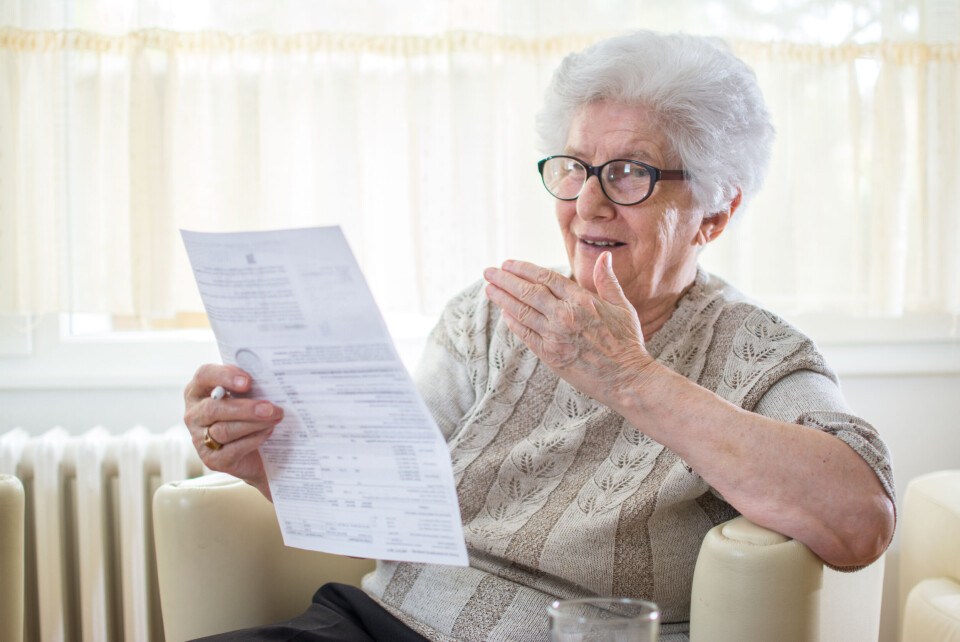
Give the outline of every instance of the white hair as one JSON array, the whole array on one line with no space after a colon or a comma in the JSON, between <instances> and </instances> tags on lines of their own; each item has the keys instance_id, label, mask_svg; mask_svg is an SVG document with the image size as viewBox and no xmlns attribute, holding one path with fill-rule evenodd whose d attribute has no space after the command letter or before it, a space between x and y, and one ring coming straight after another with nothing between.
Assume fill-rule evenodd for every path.
<instances>
[{"instance_id":1,"label":"white hair","mask_svg":"<svg viewBox=\"0 0 960 642\"><path fill-rule=\"evenodd\" d=\"M580 52L567 55L555 72L546 93L544 106L537 118L537 128L545 154L559 154L565 148L570 123L579 109L590 103L607 100L640 106L650 111L655 125L663 131L681 168L689 172L693 179L687 182L694 199L709 212L723 210L741 189L744 203L760 189L768 165L774 133L769 114L753 71L732 53L722 40L682 34L663 34L647 31L639 31L602 40Z\"/></svg>"}]
</instances>

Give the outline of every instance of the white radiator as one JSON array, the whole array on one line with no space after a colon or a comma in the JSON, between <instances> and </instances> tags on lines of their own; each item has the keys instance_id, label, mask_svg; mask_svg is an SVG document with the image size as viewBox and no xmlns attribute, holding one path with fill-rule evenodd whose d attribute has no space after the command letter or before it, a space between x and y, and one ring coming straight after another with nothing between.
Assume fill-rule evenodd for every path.
<instances>
[{"instance_id":1,"label":"white radiator","mask_svg":"<svg viewBox=\"0 0 960 642\"><path fill-rule=\"evenodd\" d=\"M22 481L26 494L24 620L25 642L54 642L80 640L87 642L148 642L164 640L156 576L152 521L152 494L163 483L203 474L203 467L191 444L187 428L180 426L159 434L137 427L118 435L97 427L76 437L57 427L39 436L30 436L19 427L0 436L0 473L14 474Z\"/></svg>"}]
</instances>

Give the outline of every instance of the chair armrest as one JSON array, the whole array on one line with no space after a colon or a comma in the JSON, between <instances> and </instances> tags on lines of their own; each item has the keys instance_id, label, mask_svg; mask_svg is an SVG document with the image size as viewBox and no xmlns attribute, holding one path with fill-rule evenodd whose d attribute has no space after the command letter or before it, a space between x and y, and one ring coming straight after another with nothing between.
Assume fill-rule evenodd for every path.
<instances>
[{"instance_id":1,"label":"chair armrest","mask_svg":"<svg viewBox=\"0 0 960 642\"><path fill-rule=\"evenodd\" d=\"M900 589L903 642L922 640L960 640L960 470L948 470L926 474L911 480L904 495L901 514Z\"/></svg>"},{"instance_id":2,"label":"chair armrest","mask_svg":"<svg viewBox=\"0 0 960 642\"><path fill-rule=\"evenodd\" d=\"M932 640L939 642L960 642L960 583L947 578L932 578L923 581L914 586L907 597L904 615L901 642L928 642Z\"/></svg>"},{"instance_id":3,"label":"chair armrest","mask_svg":"<svg viewBox=\"0 0 960 642\"><path fill-rule=\"evenodd\" d=\"M773 531L757 526L742 516L710 529L704 540L695 567L691 600L691 641L731 642L746 640L776 640L780 642L799 642L818 639L819 629L820 592L823 572L822 561L804 545Z\"/></svg>"},{"instance_id":4,"label":"chair armrest","mask_svg":"<svg viewBox=\"0 0 960 642\"><path fill-rule=\"evenodd\" d=\"M0 476L0 570L0 631L0 640L23 640L24 592L25 497L23 485L17 477L4 474Z\"/></svg>"},{"instance_id":5,"label":"chair armrest","mask_svg":"<svg viewBox=\"0 0 960 642\"><path fill-rule=\"evenodd\" d=\"M909 483L905 493L900 517L901 531L900 579L900 596L903 601L914 586L926 578L947 577L960 582L960 470L934 472L915 478Z\"/></svg>"},{"instance_id":6,"label":"chair armrest","mask_svg":"<svg viewBox=\"0 0 960 642\"><path fill-rule=\"evenodd\" d=\"M375 562L285 547L272 505L258 491L237 479L222 473L162 485L154 495L154 520L158 579L165 635L167 640L183 640L272 622L288 618L305 610L318 586L331 581L358 585L363 575L374 568Z\"/></svg>"}]
</instances>

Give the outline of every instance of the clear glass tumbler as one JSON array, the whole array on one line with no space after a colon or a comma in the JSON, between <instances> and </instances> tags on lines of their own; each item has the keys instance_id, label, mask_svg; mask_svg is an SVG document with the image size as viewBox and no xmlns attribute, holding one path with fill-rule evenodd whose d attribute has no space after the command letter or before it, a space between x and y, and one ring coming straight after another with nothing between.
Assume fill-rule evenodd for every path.
<instances>
[{"instance_id":1,"label":"clear glass tumbler","mask_svg":"<svg viewBox=\"0 0 960 642\"><path fill-rule=\"evenodd\" d=\"M589 598L585 599L555 601L548 608L550 619L550 642L656 642L659 633L660 613L656 603L628 598Z\"/></svg>"}]
</instances>

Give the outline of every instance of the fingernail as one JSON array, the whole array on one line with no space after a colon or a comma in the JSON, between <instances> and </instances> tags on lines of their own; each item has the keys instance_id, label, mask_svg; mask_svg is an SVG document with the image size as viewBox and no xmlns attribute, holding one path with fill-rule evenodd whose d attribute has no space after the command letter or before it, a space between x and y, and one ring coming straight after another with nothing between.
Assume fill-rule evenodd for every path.
<instances>
[{"instance_id":1,"label":"fingernail","mask_svg":"<svg viewBox=\"0 0 960 642\"><path fill-rule=\"evenodd\" d=\"M237 375L233 380L234 386L238 388L242 388L246 383L246 377Z\"/></svg>"},{"instance_id":2,"label":"fingernail","mask_svg":"<svg viewBox=\"0 0 960 642\"><path fill-rule=\"evenodd\" d=\"M607 269L612 270L612 255L610 252L606 252L604 256L604 262Z\"/></svg>"},{"instance_id":3,"label":"fingernail","mask_svg":"<svg viewBox=\"0 0 960 642\"><path fill-rule=\"evenodd\" d=\"M269 403L260 403L255 406L254 411L257 416L264 417L270 417L273 413L273 406Z\"/></svg>"},{"instance_id":4,"label":"fingernail","mask_svg":"<svg viewBox=\"0 0 960 642\"><path fill-rule=\"evenodd\" d=\"M489 267L485 269L483 273L485 280L490 281L495 274L495 268Z\"/></svg>"}]
</instances>

